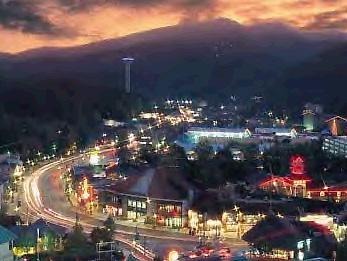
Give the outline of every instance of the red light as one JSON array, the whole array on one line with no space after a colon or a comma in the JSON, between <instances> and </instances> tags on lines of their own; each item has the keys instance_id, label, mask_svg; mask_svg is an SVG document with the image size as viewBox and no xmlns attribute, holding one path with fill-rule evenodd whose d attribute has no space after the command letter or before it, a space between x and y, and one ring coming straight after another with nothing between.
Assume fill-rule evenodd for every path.
<instances>
[{"instance_id":1,"label":"red light","mask_svg":"<svg viewBox=\"0 0 347 261\"><path fill-rule=\"evenodd\" d=\"M290 166L291 174L298 175L303 175L305 172L305 164L304 160L301 156L295 155L297 156L292 156L290 160Z\"/></svg>"}]
</instances>

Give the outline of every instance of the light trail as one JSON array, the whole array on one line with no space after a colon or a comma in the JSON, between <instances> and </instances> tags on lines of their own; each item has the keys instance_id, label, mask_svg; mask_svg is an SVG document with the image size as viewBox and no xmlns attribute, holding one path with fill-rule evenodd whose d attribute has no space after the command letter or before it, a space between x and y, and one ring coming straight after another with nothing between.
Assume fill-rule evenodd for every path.
<instances>
[{"instance_id":1,"label":"light trail","mask_svg":"<svg viewBox=\"0 0 347 261\"><path fill-rule=\"evenodd\" d=\"M78 155L49 163L33 172L30 176L26 177L23 183L23 187L24 199L30 213L27 214L33 217L42 218L52 223L66 228L71 231L76 222L76 216L71 216L64 214L45 206L42 193L41 194L38 183L40 179L47 175L51 175L52 170L62 165L65 165L75 160L77 160L83 157L83 155ZM148 250L144 251L144 249L139 245L128 239L136 234L136 233L118 229L116 231L116 239L126 245L131 249L139 252L140 256L133 253L135 255L141 260L153 260L153 254ZM145 233L140 234L149 239L158 239L179 241L184 242L184 241L197 242L197 239L193 238L181 237L166 235L156 235ZM80 219L79 222L83 227L85 232L89 234L96 225L91 224ZM115 149L113 148L108 148L100 150L101 154ZM89 217L94 219L94 221L102 221L93 217ZM89 154L90 152L85 153Z\"/></svg>"},{"instance_id":2,"label":"light trail","mask_svg":"<svg viewBox=\"0 0 347 261\"><path fill-rule=\"evenodd\" d=\"M92 148L76 156L72 156L67 158L62 158L54 162L49 163L33 172L30 176L26 177L23 183L23 187L24 199L32 217L42 218L54 224L57 224L70 230L76 224L76 216L70 216L56 211L50 208L46 207L42 198L44 197L40 191L39 185L39 179L43 178L44 176L49 175L52 170L62 165L66 165L74 161L82 158L86 155L90 155ZM119 229L116 230L117 237L116 239L133 249L139 251L142 256L140 260L153 260L153 253L146 251L138 245L134 244L132 240L127 239L127 237L136 235L135 233ZM150 125L135 135L128 138L122 141L118 142L118 146L106 145L97 146L99 149L99 153L104 153L118 149L130 142L145 131L150 131L154 128L158 128L166 122L163 120L156 124ZM147 238L180 241L185 242L183 241L197 242L197 239L192 237L182 237L167 235L157 235L145 233L140 233ZM92 229L97 226L80 220L79 223L83 226L85 233L91 233ZM101 220L94 217L89 217L99 222Z\"/></svg>"}]
</instances>

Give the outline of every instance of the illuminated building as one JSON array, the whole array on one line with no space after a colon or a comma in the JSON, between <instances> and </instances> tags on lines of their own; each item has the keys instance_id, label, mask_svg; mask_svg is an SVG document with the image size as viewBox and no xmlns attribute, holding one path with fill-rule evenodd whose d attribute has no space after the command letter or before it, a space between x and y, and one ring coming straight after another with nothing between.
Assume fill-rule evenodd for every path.
<instances>
[{"instance_id":1,"label":"illuminated building","mask_svg":"<svg viewBox=\"0 0 347 261\"><path fill-rule=\"evenodd\" d=\"M102 178L106 177L106 173L105 168L99 165L91 166L93 165L76 165L78 166L73 166L71 169L71 173L74 180L79 181L83 179L85 177L92 178Z\"/></svg>"},{"instance_id":2,"label":"illuminated building","mask_svg":"<svg viewBox=\"0 0 347 261\"><path fill-rule=\"evenodd\" d=\"M306 131L312 131L316 129L319 122L319 118L322 114L323 113L323 109L321 105L317 104L308 103L306 104L305 104L302 116L303 116L303 125Z\"/></svg>"},{"instance_id":3,"label":"illuminated building","mask_svg":"<svg viewBox=\"0 0 347 261\"><path fill-rule=\"evenodd\" d=\"M105 207L105 211L129 219L160 226L175 227L180 227L184 226L186 222L188 209L193 199L194 193L194 189L180 170L166 167L160 167L156 168L146 168L141 171L135 170L127 175L125 180L124 177L111 187L98 189L100 203Z\"/></svg>"},{"instance_id":4,"label":"illuminated building","mask_svg":"<svg viewBox=\"0 0 347 261\"><path fill-rule=\"evenodd\" d=\"M331 199L337 202L340 202L347 201L347 187L345 186L325 186L327 187L319 188L310 188L307 192L307 198L317 199L322 200L329 200Z\"/></svg>"},{"instance_id":5,"label":"illuminated building","mask_svg":"<svg viewBox=\"0 0 347 261\"><path fill-rule=\"evenodd\" d=\"M306 131L312 131L316 129L317 125L317 117L315 113L311 110L304 110L303 113L303 125Z\"/></svg>"},{"instance_id":6,"label":"illuminated building","mask_svg":"<svg viewBox=\"0 0 347 261\"><path fill-rule=\"evenodd\" d=\"M7 261L13 261L14 259L14 257L11 251L10 252L11 247L10 246L17 237L16 235L2 226L0 224L0 260Z\"/></svg>"},{"instance_id":7,"label":"illuminated building","mask_svg":"<svg viewBox=\"0 0 347 261\"><path fill-rule=\"evenodd\" d=\"M243 139L251 137L251 132L247 129L239 129L217 128L207 128L193 127L189 129L188 128L187 135L194 141L192 142L197 143L201 141L201 140L205 140L212 141L212 143L217 143L224 142L226 143L233 139Z\"/></svg>"},{"instance_id":8,"label":"illuminated building","mask_svg":"<svg viewBox=\"0 0 347 261\"><path fill-rule=\"evenodd\" d=\"M279 215L269 214L259 222L243 236L243 239L249 243L254 248L263 252L255 251L251 254L255 258L260 257L265 260L274 258L278 258L278 260L307 260L311 257L325 257L330 259L333 255L337 244L336 240L332 232L325 227L313 222L304 222L286 218Z\"/></svg>"},{"instance_id":9,"label":"illuminated building","mask_svg":"<svg viewBox=\"0 0 347 261\"><path fill-rule=\"evenodd\" d=\"M346 239L347 235L347 213L345 212L341 214L334 217L333 221L333 231L338 241L340 242Z\"/></svg>"},{"instance_id":10,"label":"illuminated building","mask_svg":"<svg viewBox=\"0 0 347 261\"><path fill-rule=\"evenodd\" d=\"M66 228L48 222L42 219L38 219L33 223L28 225L14 226L9 229L17 236L14 242L12 250L16 257L21 257L25 255L33 255L37 253L51 253L55 251L63 251L63 239L67 231Z\"/></svg>"},{"instance_id":11,"label":"illuminated building","mask_svg":"<svg viewBox=\"0 0 347 261\"><path fill-rule=\"evenodd\" d=\"M326 137L324 138L322 147L323 151L327 152L327 153L336 155L338 156L347 157L347 136L343 136L335 137L337 136L334 136L330 137Z\"/></svg>"},{"instance_id":12,"label":"illuminated building","mask_svg":"<svg viewBox=\"0 0 347 261\"><path fill-rule=\"evenodd\" d=\"M99 154L99 151L97 150L90 152L89 163L90 165L95 166L102 166L104 167L110 165L116 164L118 160L119 159L115 157L115 151L111 151L106 153Z\"/></svg>"},{"instance_id":13,"label":"illuminated building","mask_svg":"<svg viewBox=\"0 0 347 261\"><path fill-rule=\"evenodd\" d=\"M306 174L304 160L301 156L296 155L291 157L290 164L290 175L283 177L273 176L262 181L259 186L262 189L266 190L280 194L284 194L289 196L293 196L304 197L307 195L307 185L311 180Z\"/></svg>"},{"instance_id":14,"label":"illuminated building","mask_svg":"<svg viewBox=\"0 0 347 261\"><path fill-rule=\"evenodd\" d=\"M13 192L13 190L17 190L16 185L21 179L23 173L25 169L23 165L23 163L18 155L10 153L5 153L7 154L1 154L0 157L0 210L3 204L6 192L14 193ZM12 180L14 182L9 182Z\"/></svg>"},{"instance_id":15,"label":"illuminated building","mask_svg":"<svg viewBox=\"0 0 347 261\"><path fill-rule=\"evenodd\" d=\"M347 187L341 186L335 186L313 187L309 186L311 179L306 175L304 159L300 156L294 156L291 158L290 169L291 174L285 177L273 176L264 180L259 184L259 188L268 191L275 193L289 196L310 198L315 199L322 200L326 200L331 199L337 202L347 201Z\"/></svg>"},{"instance_id":16,"label":"illuminated building","mask_svg":"<svg viewBox=\"0 0 347 261\"><path fill-rule=\"evenodd\" d=\"M295 129L279 128L255 128L255 132L256 134L265 135L272 135L284 137L296 138L298 134L297 133Z\"/></svg>"},{"instance_id":17,"label":"illuminated building","mask_svg":"<svg viewBox=\"0 0 347 261\"><path fill-rule=\"evenodd\" d=\"M104 119L103 122L104 122L104 126L111 127L120 127L125 126L126 123L124 122L120 122L110 119Z\"/></svg>"},{"instance_id":18,"label":"illuminated building","mask_svg":"<svg viewBox=\"0 0 347 261\"><path fill-rule=\"evenodd\" d=\"M344 135L346 131L346 127L347 119L343 117L339 116L336 116L325 121L328 124L330 131L333 136L339 136Z\"/></svg>"},{"instance_id":19,"label":"illuminated building","mask_svg":"<svg viewBox=\"0 0 347 261\"><path fill-rule=\"evenodd\" d=\"M233 140L245 140L251 138L251 132L247 129L239 129L217 128L207 128L193 127L189 128L187 132L177 140L174 142L179 146L183 147L187 153L193 151L197 144L202 141L207 141L213 148L215 152L221 149L226 145L227 145Z\"/></svg>"}]
</instances>

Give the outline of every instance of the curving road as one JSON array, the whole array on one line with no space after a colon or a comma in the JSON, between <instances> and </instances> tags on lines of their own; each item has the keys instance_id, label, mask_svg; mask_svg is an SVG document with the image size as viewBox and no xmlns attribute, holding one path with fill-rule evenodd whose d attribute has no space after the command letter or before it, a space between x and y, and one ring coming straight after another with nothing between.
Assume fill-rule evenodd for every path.
<instances>
[{"instance_id":1,"label":"curving road","mask_svg":"<svg viewBox=\"0 0 347 261\"><path fill-rule=\"evenodd\" d=\"M24 202L26 203L28 213L23 213L23 216L27 214L31 217L36 218L42 218L52 223L71 229L76 220L76 213L78 213L80 223L84 228L85 232L90 233L95 226L100 226L105 217L100 215L98 216L91 216L83 213L78 209L72 206L67 200L64 194L60 177L60 172L58 168L68 165L82 157L81 155L60 160L46 165L33 172L30 176L26 177L23 183ZM176 249L182 251L191 250L196 246L198 239L194 237L180 233L139 228L138 230L141 235L146 237L146 245L157 253L164 255L171 249ZM137 248L132 243L133 236L135 232L134 227L117 224L116 239L122 242L132 249ZM227 243L235 252L245 247L244 243L238 240ZM147 260L151 258L142 255L140 259ZM103 152L110 150L106 149Z\"/></svg>"}]
</instances>

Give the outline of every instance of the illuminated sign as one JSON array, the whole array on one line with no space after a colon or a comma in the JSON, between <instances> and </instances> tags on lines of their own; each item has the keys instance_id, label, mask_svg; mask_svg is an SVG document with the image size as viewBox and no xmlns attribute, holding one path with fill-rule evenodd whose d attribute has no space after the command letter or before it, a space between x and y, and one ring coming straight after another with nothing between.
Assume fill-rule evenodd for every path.
<instances>
[{"instance_id":1,"label":"illuminated sign","mask_svg":"<svg viewBox=\"0 0 347 261\"><path fill-rule=\"evenodd\" d=\"M290 166L291 174L296 175L301 175L305 174L305 164L304 160L301 156L295 155L296 156L292 156L290 160Z\"/></svg>"}]
</instances>

